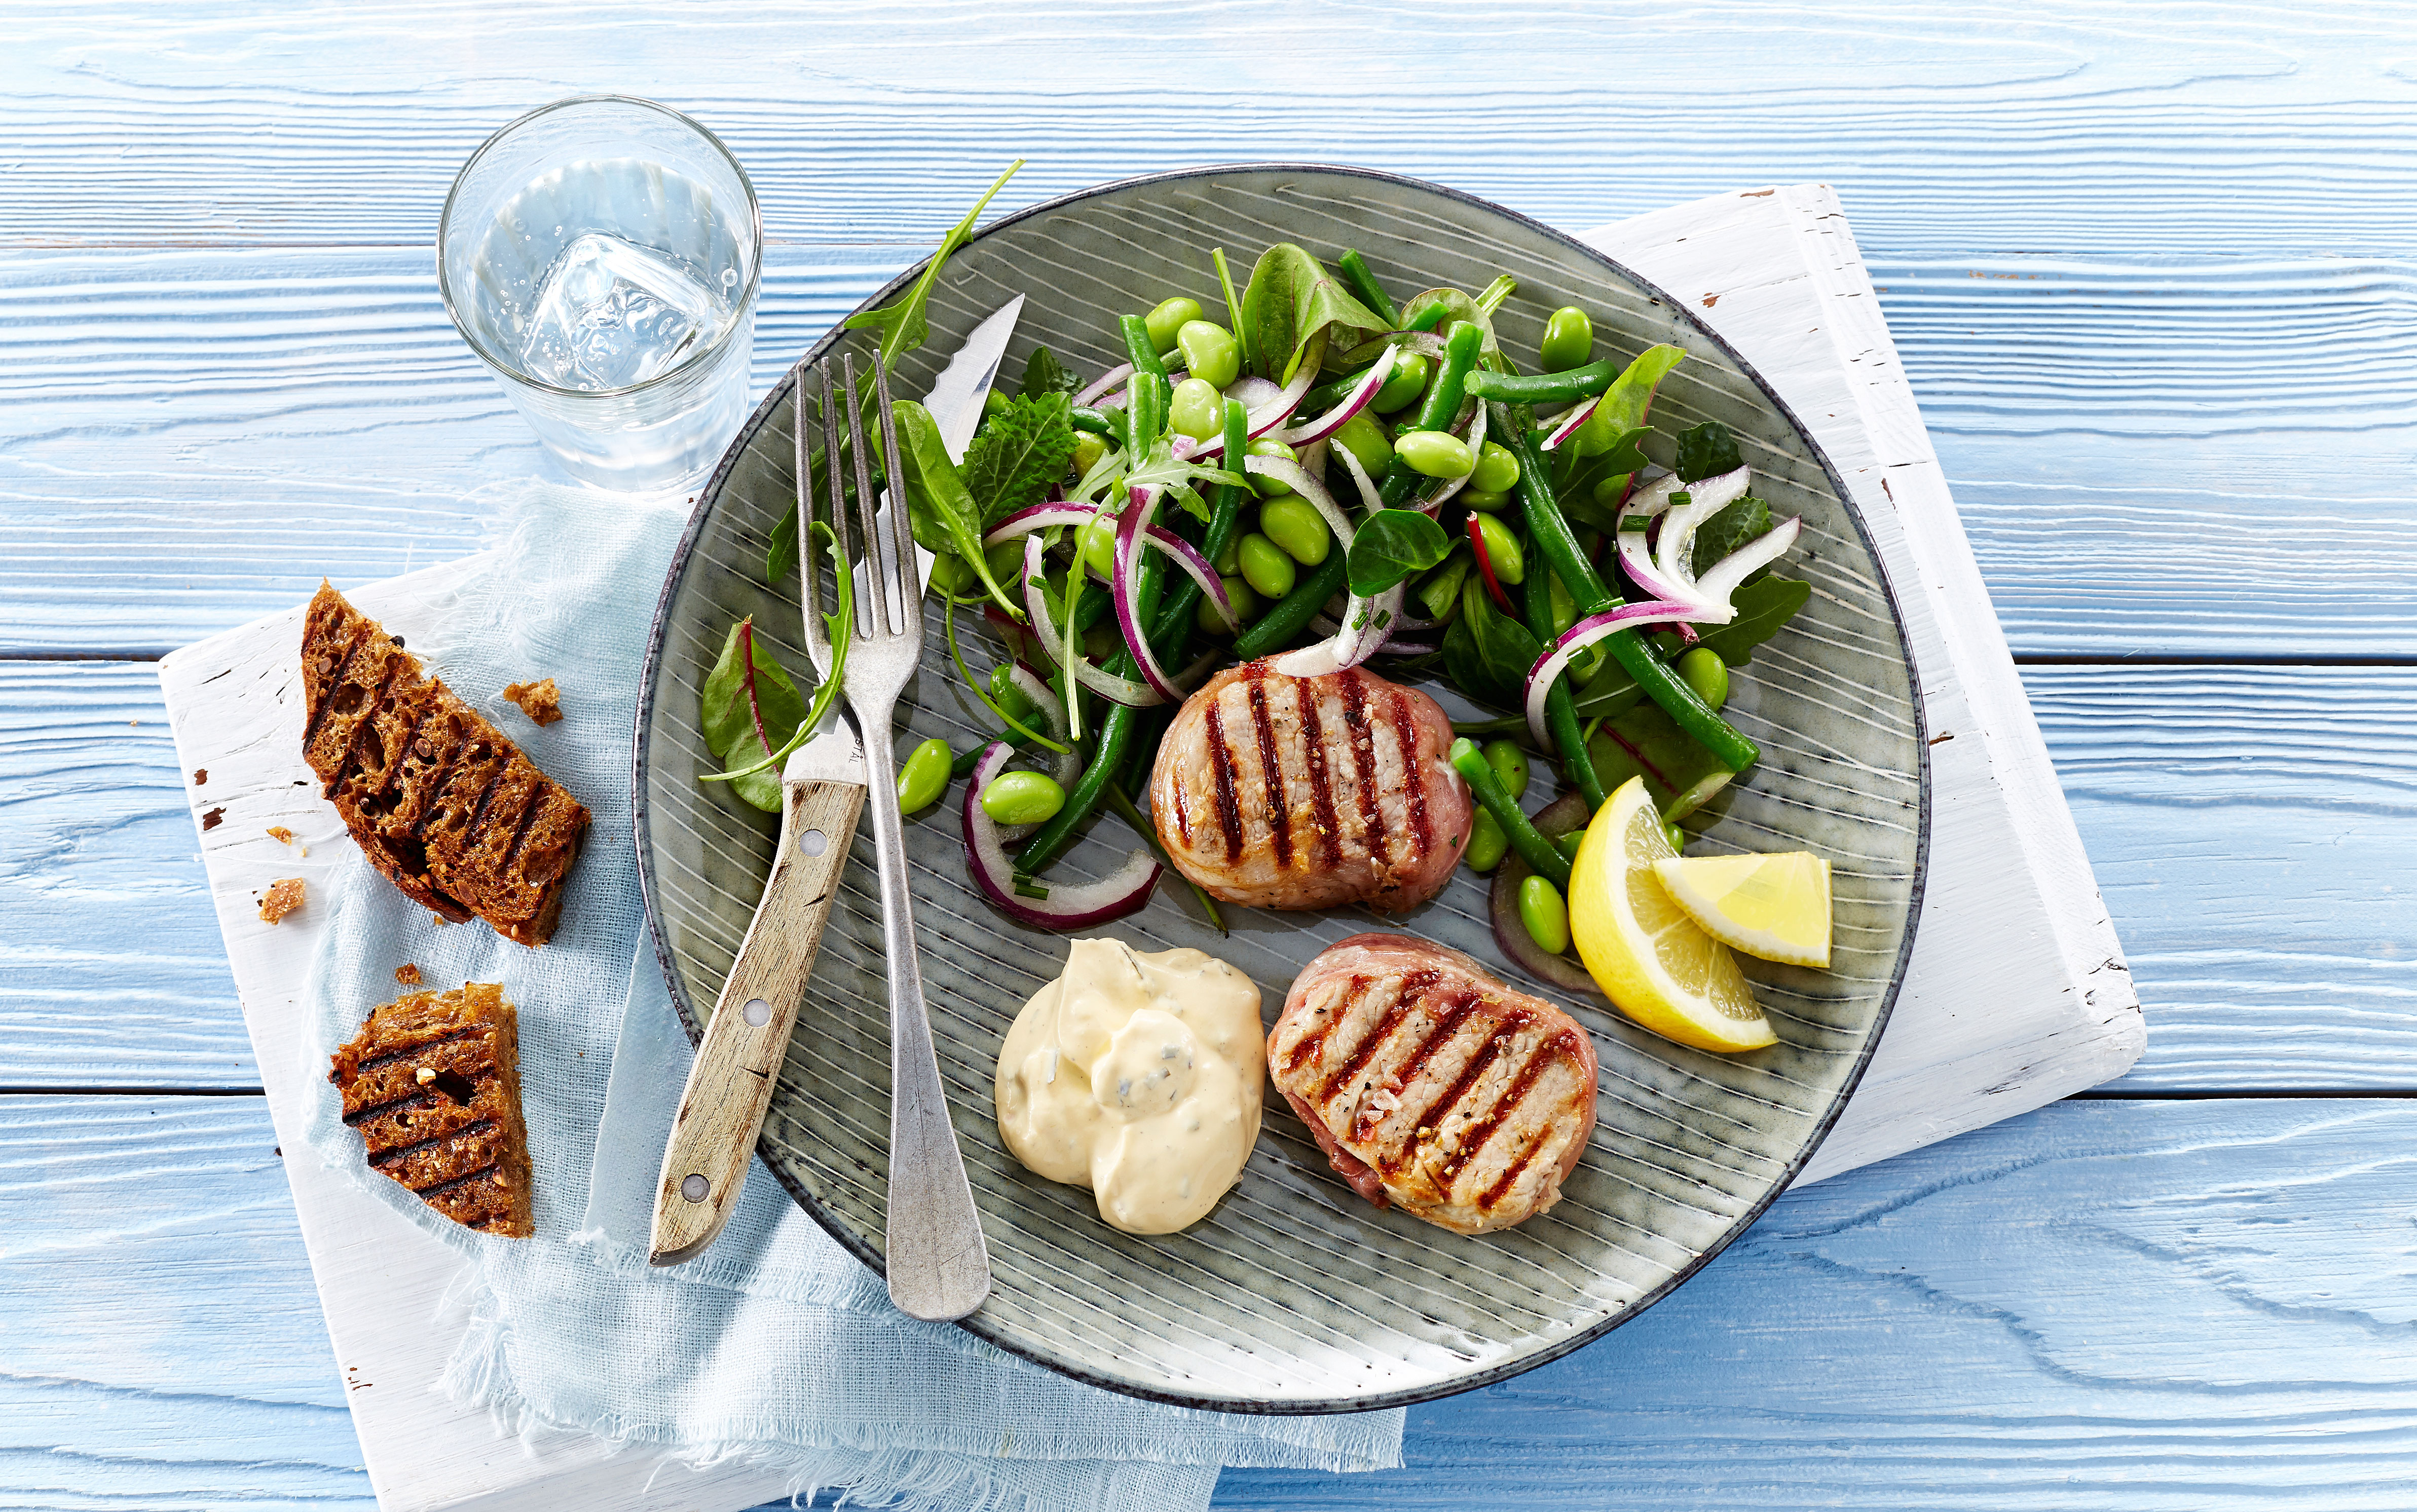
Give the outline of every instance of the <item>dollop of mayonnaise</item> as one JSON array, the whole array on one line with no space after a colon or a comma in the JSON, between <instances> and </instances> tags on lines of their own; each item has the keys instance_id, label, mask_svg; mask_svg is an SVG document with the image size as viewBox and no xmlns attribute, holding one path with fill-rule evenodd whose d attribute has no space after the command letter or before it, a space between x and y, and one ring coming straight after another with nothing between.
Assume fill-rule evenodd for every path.
<instances>
[{"instance_id":1,"label":"dollop of mayonnaise","mask_svg":"<svg viewBox=\"0 0 2417 1512\"><path fill-rule=\"evenodd\" d=\"M1175 1232L1204 1217L1238 1180L1260 1132L1266 1068L1259 989L1239 970L1195 948L1140 954L1115 939L1074 940L1065 971L1027 1001L1004 1039L997 1069L996 1111L1008 1148L1038 1176L1092 1189L1102 1220L1136 1235Z\"/></svg>"}]
</instances>

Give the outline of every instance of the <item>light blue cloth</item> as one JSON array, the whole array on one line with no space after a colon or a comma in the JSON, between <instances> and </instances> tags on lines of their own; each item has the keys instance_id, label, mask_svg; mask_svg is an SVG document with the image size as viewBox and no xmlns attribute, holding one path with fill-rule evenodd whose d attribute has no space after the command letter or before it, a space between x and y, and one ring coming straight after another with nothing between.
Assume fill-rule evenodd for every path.
<instances>
[{"instance_id":1,"label":"light blue cloth","mask_svg":"<svg viewBox=\"0 0 2417 1512\"><path fill-rule=\"evenodd\" d=\"M555 937L536 952L504 942L479 923L442 926L354 857L340 870L311 985L310 1064L315 1080L372 1005L395 996L394 969L413 961L430 985L501 981L520 1012L523 1091L538 1182L536 1237L516 1242L475 1234L434 1216L400 1186L369 1172L331 1086L313 1113L308 1139L325 1162L478 1263L468 1332L443 1383L455 1398L492 1408L525 1429L562 1428L671 1451L700 1463L749 1459L786 1475L794 1490L841 1487L863 1503L931 1509L1204 1508L1223 1464L1365 1471L1399 1464L1402 1413L1301 1418L1196 1413L1101 1392L1011 1357L954 1326L913 1322L891 1308L881 1282L809 1220L759 1162L726 1231L704 1258L672 1271L652 1270L644 1260L655 1173L692 1052L672 1013L643 919L635 874L629 785L633 706L651 609L685 516L679 504L540 486L519 500L509 542L464 574L438 625L416 628L409 643L461 696L478 704L594 812ZM555 676L566 718L540 729L499 700L507 682Z\"/></svg>"}]
</instances>

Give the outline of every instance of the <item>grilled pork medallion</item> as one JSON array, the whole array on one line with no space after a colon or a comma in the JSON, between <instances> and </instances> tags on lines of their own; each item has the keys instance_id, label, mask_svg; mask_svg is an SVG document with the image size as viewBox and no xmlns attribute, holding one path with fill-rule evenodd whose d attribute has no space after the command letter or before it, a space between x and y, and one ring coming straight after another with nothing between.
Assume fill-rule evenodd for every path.
<instances>
[{"instance_id":1,"label":"grilled pork medallion","mask_svg":"<svg viewBox=\"0 0 2417 1512\"><path fill-rule=\"evenodd\" d=\"M1407 911L1434 896L1448 881L1467 839L1471 814L1467 788L1444 758L1452 738L1448 718L1432 699L1358 668L1310 678L1287 677L1262 660L1221 672L1188 699L1167 730L1155 763L1150 794L1154 824L1176 868L1224 901L1282 909L1319 909L1358 901L1385 912Z\"/></svg>"},{"instance_id":2,"label":"grilled pork medallion","mask_svg":"<svg viewBox=\"0 0 2417 1512\"><path fill-rule=\"evenodd\" d=\"M1335 1169L1357 1191L1380 1207L1392 1202L1423 1220L1467 1235L1509 1228L1552 1206L1587 1145L1595 1119L1597 1059L1588 1034L1563 1009L1504 986L1462 952L1398 934L1365 933L1344 940L1315 958L1297 977L1268 1044L1270 1072L1280 1091L1308 1125Z\"/></svg>"}]
</instances>

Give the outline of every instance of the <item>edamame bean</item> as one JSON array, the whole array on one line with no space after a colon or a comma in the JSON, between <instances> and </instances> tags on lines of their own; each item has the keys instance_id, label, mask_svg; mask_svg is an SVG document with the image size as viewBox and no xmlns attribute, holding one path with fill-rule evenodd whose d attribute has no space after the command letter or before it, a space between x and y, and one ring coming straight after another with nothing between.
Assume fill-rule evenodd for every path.
<instances>
[{"instance_id":1,"label":"edamame bean","mask_svg":"<svg viewBox=\"0 0 2417 1512\"><path fill-rule=\"evenodd\" d=\"M1291 446L1269 437L1263 437L1252 442L1247 449L1249 457L1276 458L1298 462L1298 452ZM1255 491L1262 498L1272 498L1291 493L1293 490L1289 484L1266 475L1254 472L1248 475Z\"/></svg>"},{"instance_id":2,"label":"edamame bean","mask_svg":"<svg viewBox=\"0 0 2417 1512\"><path fill-rule=\"evenodd\" d=\"M1363 409L1336 431L1333 438L1335 443L1348 450L1372 479L1381 476L1392 456L1392 446L1382 425Z\"/></svg>"},{"instance_id":3,"label":"edamame bean","mask_svg":"<svg viewBox=\"0 0 2417 1512\"><path fill-rule=\"evenodd\" d=\"M1033 701L1012 678L1010 663L1002 661L994 665L989 679L989 696L1008 716L1028 727L1041 728L1036 721L1037 710Z\"/></svg>"},{"instance_id":4,"label":"edamame bean","mask_svg":"<svg viewBox=\"0 0 2417 1512\"><path fill-rule=\"evenodd\" d=\"M1490 440L1482 443L1470 479L1469 488L1506 495L1515 485L1520 476L1519 461L1515 453Z\"/></svg>"},{"instance_id":5,"label":"edamame bean","mask_svg":"<svg viewBox=\"0 0 2417 1512\"><path fill-rule=\"evenodd\" d=\"M1028 771L1009 771L995 778L979 797L981 806L990 818L998 824L1013 825L1042 823L1055 816L1065 803L1065 794L1059 783L1045 774Z\"/></svg>"},{"instance_id":6,"label":"edamame bean","mask_svg":"<svg viewBox=\"0 0 2417 1512\"><path fill-rule=\"evenodd\" d=\"M1412 469L1428 476L1448 479L1467 476L1475 468L1475 460L1466 443L1446 431L1409 431L1401 434L1394 442L1394 452Z\"/></svg>"},{"instance_id":7,"label":"edamame bean","mask_svg":"<svg viewBox=\"0 0 2417 1512\"><path fill-rule=\"evenodd\" d=\"M1294 561L1263 534L1254 533L1241 537L1238 551L1241 577L1253 590L1270 598L1281 598L1290 592L1296 582L1297 572Z\"/></svg>"},{"instance_id":8,"label":"edamame bean","mask_svg":"<svg viewBox=\"0 0 2417 1512\"><path fill-rule=\"evenodd\" d=\"M1238 531L1229 537L1225 544L1214 559L1212 564L1221 577L1231 580L1239 572L1239 552L1241 532Z\"/></svg>"},{"instance_id":9,"label":"edamame bean","mask_svg":"<svg viewBox=\"0 0 2417 1512\"><path fill-rule=\"evenodd\" d=\"M1717 652L1706 646L1697 646L1687 651L1678 659L1677 670L1680 677L1707 705L1716 711L1725 705L1729 681L1726 666Z\"/></svg>"},{"instance_id":10,"label":"edamame bean","mask_svg":"<svg viewBox=\"0 0 2417 1512\"><path fill-rule=\"evenodd\" d=\"M1191 375L1222 389L1239 377L1240 366L1240 349L1238 341L1224 327L1200 318L1185 322L1177 332L1176 341Z\"/></svg>"},{"instance_id":11,"label":"edamame bean","mask_svg":"<svg viewBox=\"0 0 2417 1512\"><path fill-rule=\"evenodd\" d=\"M949 785L953 754L946 739L931 738L918 745L900 767L897 779L898 803L902 814L913 814L938 801Z\"/></svg>"},{"instance_id":12,"label":"edamame bean","mask_svg":"<svg viewBox=\"0 0 2417 1512\"><path fill-rule=\"evenodd\" d=\"M1571 944L1566 902L1558 889L1545 876L1532 875L1521 881L1517 895L1518 915L1532 940L1550 955L1566 953Z\"/></svg>"},{"instance_id":13,"label":"edamame bean","mask_svg":"<svg viewBox=\"0 0 2417 1512\"><path fill-rule=\"evenodd\" d=\"M1576 612L1574 601L1563 582L1556 575L1550 582L1548 589L1548 602L1554 636L1558 637L1567 632L1575 622Z\"/></svg>"},{"instance_id":14,"label":"edamame bean","mask_svg":"<svg viewBox=\"0 0 2417 1512\"><path fill-rule=\"evenodd\" d=\"M1218 385L1199 375L1196 370L1175 387L1169 404L1169 424L1176 432L1194 440L1207 440L1220 434L1224 415L1224 397Z\"/></svg>"},{"instance_id":15,"label":"edamame bean","mask_svg":"<svg viewBox=\"0 0 2417 1512\"><path fill-rule=\"evenodd\" d=\"M1259 532L1300 565L1314 567L1325 561L1333 541L1330 528L1315 507L1297 496L1270 500L1262 507L1259 519Z\"/></svg>"},{"instance_id":16,"label":"edamame bean","mask_svg":"<svg viewBox=\"0 0 2417 1512\"><path fill-rule=\"evenodd\" d=\"M1203 310L1198 301L1188 296L1173 296L1160 303L1144 319L1153 352L1163 353L1177 345L1178 333L1185 324L1202 319Z\"/></svg>"},{"instance_id":17,"label":"edamame bean","mask_svg":"<svg viewBox=\"0 0 2417 1512\"><path fill-rule=\"evenodd\" d=\"M1564 307L1556 310L1549 319L1541 343L1540 355L1542 365L1546 372L1558 372L1583 366L1590 359L1593 337L1590 317L1578 307Z\"/></svg>"},{"instance_id":18,"label":"edamame bean","mask_svg":"<svg viewBox=\"0 0 2417 1512\"><path fill-rule=\"evenodd\" d=\"M983 416L985 420L1003 413L1009 408L1009 401L1006 396L995 387L986 391L983 402Z\"/></svg>"},{"instance_id":19,"label":"edamame bean","mask_svg":"<svg viewBox=\"0 0 2417 1512\"><path fill-rule=\"evenodd\" d=\"M1076 530L1076 544L1080 554L1092 569L1106 577L1113 578L1115 566L1117 520L1112 515L1099 514Z\"/></svg>"},{"instance_id":20,"label":"edamame bean","mask_svg":"<svg viewBox=\"0 0 2417 1512\"><path fill-rule=\"evenodd\" d=\"M937 554L933 565L930 580L932 585L943 594L952 597L962 596L973 590L980 582L979 575L951 551Z\"/></svg>"},{"instance_id":21,"label":"edamame bean","mask_svg":"<svg viewBox=\"0 0 2417 1512\"><path fill-rule=\"evenodd\" d=\"M1482 513L1492 514L1500 512L1507 507L1511 496L1508 492L1493 491L1473 488L1465 488L1453 500L1471 509Z\"/></svg>"},{"instance_id":22,"label":"edamame bean","mask_svg":"<svg viewBox=\"0 0 2417 1512\"><path fill-rule=\"evenodd\" d=\"M1523 796L1530 780L1530 765L1526 753L1513 741L1498 739L1488 743L1482 748L1483 757L1499 777L1505 789L1514 800Z\"/></svg>"},{"instance_id":23,"label":"edamame bean","mask_svg":"<svg viewBox=\"0 0 2417 1512\"><path fill-rule=\"evenodd\" d=\"M1679 824L1673 823L1665 825L1665 837L1674 850L1682 852L1687 839L1686 834Z\"/></svg>"},{"instance_id":24,"label":"edamame bean","mask_svg":"<svg viewBox=\"0 0 2417 1512\"><path fill-rule=\"evenodd\" d=\"M1003 586L1018 583L1023 578L1024 542L1020 539L1009 539L986 549L984 558L993 578Z\"/></svg>"},{"instance_id":25,"label":"edamame bean","mask_svg":"<svg viewBox=\"0 0 2417 1512\"><path fill-rule=\"evenodd\" d=\"M1398 354L1394 367L1370 406L1379 414L1391 414L1412 404L1424 390L1430 376L1430 367L1422 354Z\"/></svg>"},{"instance_id":26,"label":"edamame bean","mask_svg":"<svg viewBox=\"0 0 2417 1512\"><path fill-rule=\"evenodd\" d=\"M1507 851L1508 838L1489 811L1480 808L1474 811L1467 843L1464 852L1464 859L1472 869L1482 874L1490 872L1499 864Z\"/></svg>"},{"instance_id":27,"label":"edamame bean","mask_svg":"<svg viewBox=\"0 0 2417 1512\"><path fill-rule=\"evenodd\" d=\"M1608 646L1599 640L1579 652L1570 662L1570 674L1577 687L1583 688L1588 687L1598 677L1608 663Z\"/></svg>"},{"instance_id":28,"label":"edamame bean","mask_svg":"<svg viewBox=\"0 0 2417 1512\"><path fill-rule=\"evenodd\" d=\"M1072 476L1078 479L1087 475L1107 450L1108 444L1105 438L1087 431L1077 432L1071 466Z\"/></svg>"},{"instance_id":29,"label":"edamame bean","mask_svg":"<svg viewBox=\"0 0 2417 1512\"><path fill-rule=\"evenodd\" d=\"M1246 625L1256 618L1261 606L1256 597L1241 577L1228 574L1221 580L1239 623ZM1220 634L1227 633L1227 628L1218 617L1213 604L1204 594L1195 612L1195 627L1205 633Z\"/></svg>"},{"instance_id":30,"label":"edamame bean","mask_svg":"<svg viewBox=\"0 0 2417 1512\"><path fill-rule=\"evenodd\" d=\"M1486 558L1497 582L1506 586L1516 585L1524 582L1524 556L1516 537L1501 520L1493 515L1480 514L1470 517L1477 522Z\"/></svg>"}]
</instances>

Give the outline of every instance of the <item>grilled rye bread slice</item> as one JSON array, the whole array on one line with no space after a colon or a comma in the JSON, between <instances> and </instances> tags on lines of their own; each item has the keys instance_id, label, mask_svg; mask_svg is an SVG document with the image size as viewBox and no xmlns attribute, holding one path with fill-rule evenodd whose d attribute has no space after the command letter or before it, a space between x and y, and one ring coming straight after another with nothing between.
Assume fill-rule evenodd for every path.
<instances>
[{"instance_id":1,"label":"grilled rye bread slice","mask_svg":"<svg viewBox=\"0 0 2417 1512\"><path fill-rule=\"evenodd\" d=\"M362 1132L370 1166L411 1189L434 1210L473 1230L519 1238L532 1233L533 1181L519 1091L516 1013L497 984L468 983L453 991L412 993L373 1009L358 1035L333 1055L329 1079L342 1090L344 1122Z\"/></svg>"},{"instance_id":2,"label":"grilled rye bread slice","mask_svg":"<svg viewBox=\"0 0 2417 1512\"><path fill-rule=\"evenodd\" d=\"M480 916L504 936L529 946L544 944L558 920L563 885L590 816L585 807L530 763L510 741L442 683L424 674L418 660L324 582L306 612L302 647L306 757L364 854L397 888L450 921Z\"/></svg>"}]
</instances>

